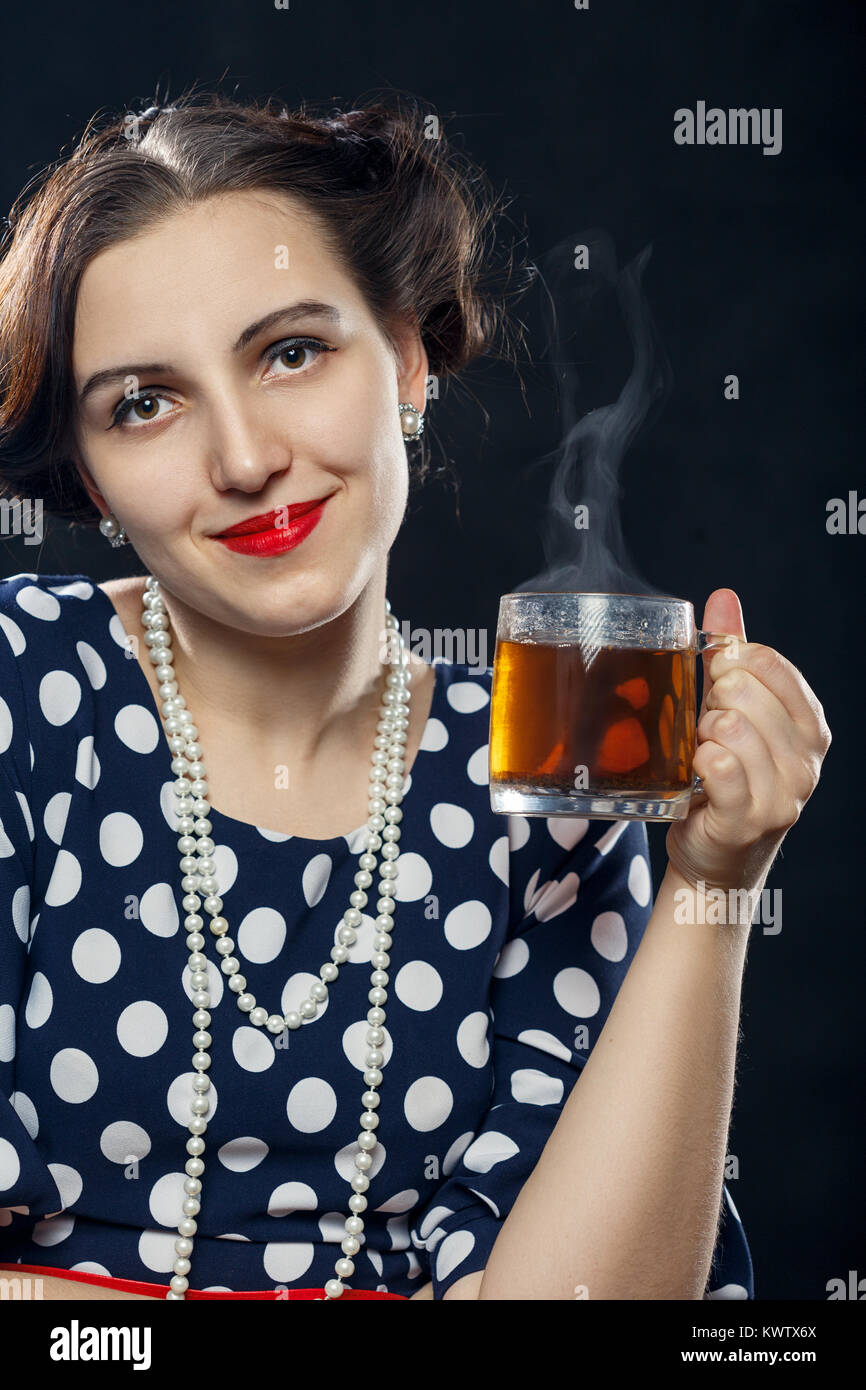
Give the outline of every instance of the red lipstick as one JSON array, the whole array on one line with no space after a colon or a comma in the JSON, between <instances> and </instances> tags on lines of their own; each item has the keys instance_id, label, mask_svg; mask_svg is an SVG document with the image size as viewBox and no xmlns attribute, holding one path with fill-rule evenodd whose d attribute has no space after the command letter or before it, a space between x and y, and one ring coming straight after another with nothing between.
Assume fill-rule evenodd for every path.
<instances>
[{"instance_id":1,"label":"red lipstick","mask_svg":"<svg viewBox=\"0 0 866 1390\"><path fill-rule=\"evenodd\" d=\"M230 549L243 554L263 556L272 556L293 548L302 542L311 532L320 520L329 497L325 497L291 505L249 518L214 537ZM276 524L284 515L288 510L288 523Z\"/></svg>"}]
</instances>

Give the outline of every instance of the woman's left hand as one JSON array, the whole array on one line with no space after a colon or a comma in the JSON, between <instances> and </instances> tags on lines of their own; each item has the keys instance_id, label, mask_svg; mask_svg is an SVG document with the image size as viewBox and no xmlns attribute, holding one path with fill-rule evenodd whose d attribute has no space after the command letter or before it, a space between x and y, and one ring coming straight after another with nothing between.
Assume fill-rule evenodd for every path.
<instances>
[{"instance_id":1,"label":"woman's left hand","mask_svg":"<svg viewBox=\"0 0 866 1390\"><path fill-rule=\"evenodd\" d=\"M731 589L716 589L707 600L702 626L704 631L731 634L743 639L730 648L704 652L704 692L696 729L697 741L694 769L704 783L703 792L694 794L687 819L672 824L665 839L669 862L695 889L701 879L707 888L755 890L762 887L782 840L796 821L815 787L832 738L820 703L799 670L776 650L761 644L747 642L739 599Z\"/></svg>"}]
</instances>

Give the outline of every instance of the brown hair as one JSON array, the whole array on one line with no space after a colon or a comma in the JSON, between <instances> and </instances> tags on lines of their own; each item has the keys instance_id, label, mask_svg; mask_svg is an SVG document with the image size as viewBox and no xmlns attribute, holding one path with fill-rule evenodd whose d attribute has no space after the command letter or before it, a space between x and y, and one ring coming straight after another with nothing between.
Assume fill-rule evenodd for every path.
<instances>
[{"instance_id":1,"label":"brown hair","mask_svg":"<svg viewBox=\"0 0 866 1390\"><path fill-rule=\"evenodd\" d=\"M82 485L72 458L76 406L71 367L75 306L82 274L93 256L192 203L229 191L263 189L291 193L320 217L333 250L355 279L384 335L392 342L389 325L405 320L417 322L432 376L445 381L482 354L515 357L506 302L526 290L537 272L531 263L516 264L513 244L502 257L493 231L506 205L478 166L453 148L415 98L396 97L350 110L314 115L306 104L290 112L277 99L237 102L217 92L186 92L171 105L153 106L138 114L113 114L101 128L94 115L69 157L45 168L14 201L0 249L0 496L40 497L47 512L81 525L96 525L100 516ZM419 446L410 475L418 482L430 472L425 432Z\"/></svg>"}]
</instances>

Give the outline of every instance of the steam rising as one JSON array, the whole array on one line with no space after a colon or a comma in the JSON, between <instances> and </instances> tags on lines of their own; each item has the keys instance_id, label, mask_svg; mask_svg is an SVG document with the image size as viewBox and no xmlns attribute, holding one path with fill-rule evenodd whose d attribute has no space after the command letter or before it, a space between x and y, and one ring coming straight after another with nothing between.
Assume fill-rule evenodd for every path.
<instances>
[{"instance_id":1,"label":"steam rising","mask_svg":"<svg viewBox=\"0 0 866 1390\"><path fill-rule=\"evenodd\" d=\"M560 386L564 436L559 446L537 462L555 464L549 499L541 529L546 565L544 572L514 587L513 592L573 592L658 593L636 573L623 536L619 512L620 472L624 455L654 406L657 414L669 392L674 378L641 286L641 276L653 250L647 246L619 273L611 237L597 228L580 236L571 236L554 248L542 266L542 276L549 289L548 332L553 363ZM580 354L585 338L584 326L606 291L614 289L633 350L633 368L615 403L592 410L578 418L577 405L580 383L576 367L565 359ZM582 503L588 510L586 530L575 527L575 507ZM575 267L575 247L588 247L587 269Z\"/></svg>"}]
</instances>

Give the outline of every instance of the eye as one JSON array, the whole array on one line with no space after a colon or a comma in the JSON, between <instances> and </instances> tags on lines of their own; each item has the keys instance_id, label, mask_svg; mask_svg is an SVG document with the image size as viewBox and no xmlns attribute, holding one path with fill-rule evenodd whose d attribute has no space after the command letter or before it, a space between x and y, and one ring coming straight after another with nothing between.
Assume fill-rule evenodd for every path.
<instances>
[{"instance_id":1,"label":"eye","mask_svg":"<svg viewBox=\"0 0 866 1390\"><path fill-rule=\"evenodd\" d=\"M159 402L169 400L161 393L144 391L123 400L117 405L112 413L112 424L109 428L120 426L129 428L128 420L135 419L139 423L131 428L138 428L160 418L157 407Z\"/></svg>"},{"instance_id":2,"label":"eye","mask_svg":"<svg viewBox=\"0 0 866 1390\"><path fill-rule=\"evenodd\" d=\"M279 362L286 370L276 374L282 376L305 374L322 353L337 350L318 340L310 338L296 338L281 341L267 350L266 356L269 363Z\"/></svg>"}]
</instances>

